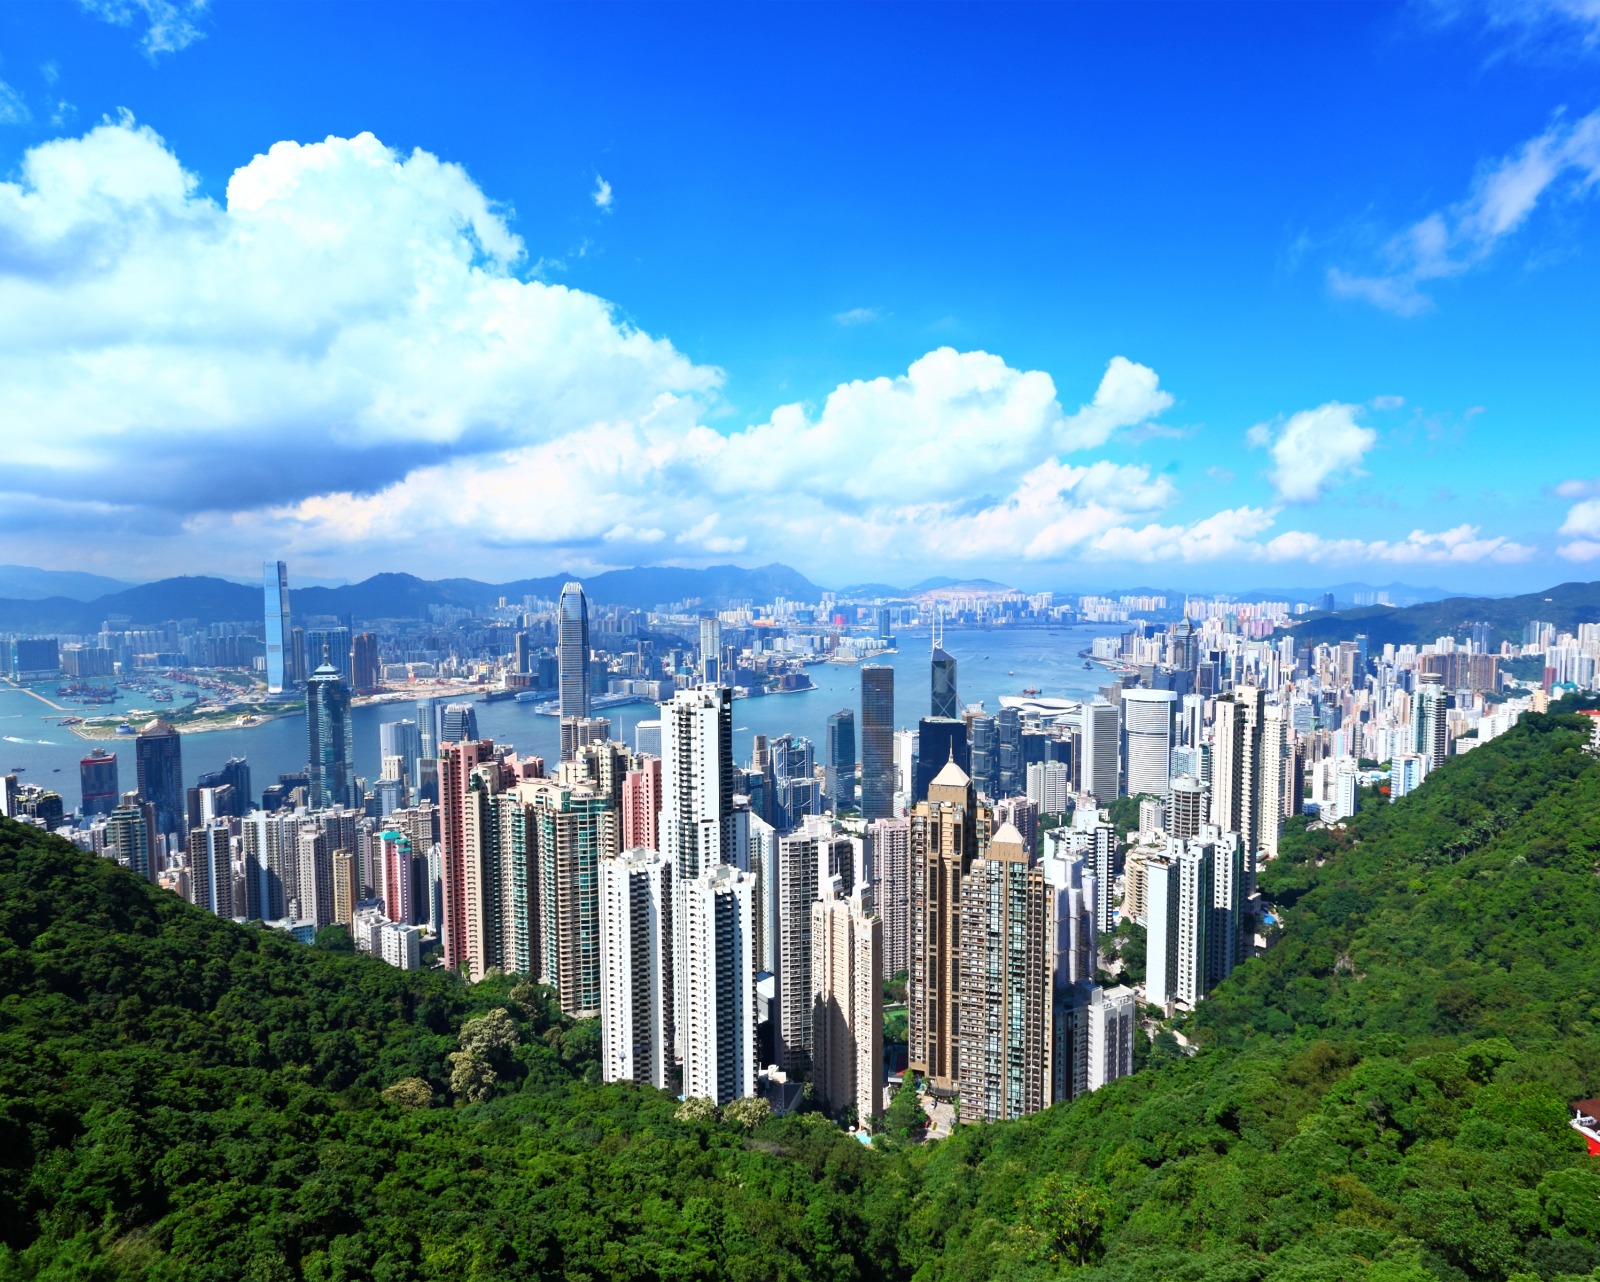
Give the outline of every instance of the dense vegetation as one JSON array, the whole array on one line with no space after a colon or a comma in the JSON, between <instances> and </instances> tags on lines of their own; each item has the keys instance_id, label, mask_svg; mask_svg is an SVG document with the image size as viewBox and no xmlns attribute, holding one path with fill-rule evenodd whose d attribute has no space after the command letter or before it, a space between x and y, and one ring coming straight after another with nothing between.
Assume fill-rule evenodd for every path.
<instances>
[{"instance_id":1,"label":"dense vegetation","mask_svg":"<svg viewBox=\"0 0 1600 1282\"><path fill-rule=\"evenodd\" d=\"M1600 762L1583 751L1579 717L1536 717L1438 771L1417 794L1333 830L1293 829L1262 879L1286 918L1282 937L1176 1030L1200 1050L1177 1056L1170 1035L1137 1076L1021 1124L961 1128L950 1140L915 1148L915 1102L897 1097L886 1136L868 1150L820 1117L700 1116L657 1092L595 1084L594 1027L564 1021L541 989L497 979L470 989L446 974L413 975L211 919L117 869L25 828L0 825L0 1278L297 1279L721 1277L967 1279L1051 1277L1403 1282L1600 1277L1600 1168L1566 1124L1566 1101L1600 1093Z\"/></svg>"}]
</instances>

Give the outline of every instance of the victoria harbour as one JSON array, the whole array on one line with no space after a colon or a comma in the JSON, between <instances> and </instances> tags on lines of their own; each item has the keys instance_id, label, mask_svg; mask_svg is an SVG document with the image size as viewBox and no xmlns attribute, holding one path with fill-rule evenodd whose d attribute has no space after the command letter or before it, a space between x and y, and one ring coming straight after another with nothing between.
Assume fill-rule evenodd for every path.
<instances>
[{"instance_id":1,"label":"victoria harbour","mask_svg":"<svg viewBox=\"0 0 1600 1282\"><path fill-rule=\"evenodd\" d=\"M1117 625L1079 624L1065 627L949 631L944 647L957 658L962 702L997 712L1000 698L1036 686L1044 697L1079 699L1090 696L1108 680L1105 668L1086 666L1081 654L1095 637L1119 630ZM121 740L85 740L59 724L67 714L12 686L0 686L0 773L17 772L23 781L59 791L69 804L79 799L78 761L97 746L119 753L121 787L135 788L131 735ZM827 717L840 709L860 710L860 668L855 664L821 663L808 667L814 689L738 700L734 709L734 751L739 760L749 759L754 735L794 734L821 744ZM256 725L182 735L184 783L192 787L201 773L217 769L230 758L244 757L249 763L256 792L282 774L304 770L307 753L305 716L298 712ZM537 712L533 704L439 695L439 702L471 702L481 736L554 763L559 757L559 719ZM913 727L929 710L928 638L925 632L902 637L899 648L873 660L894 666L896 727ZM361 705L353 710L357 774L373 779L379 772L379 725L415 715L414 703L396 701ZM632 744L636 723L658 716L655 704L637 703L604 710L616 738ZM107 708L111 713L149 706L149 695L130 694ZM39 686L39 693L50 699L54 687ZM135 730L148 717L133 719Z\"/></svg>"}]
</instances>

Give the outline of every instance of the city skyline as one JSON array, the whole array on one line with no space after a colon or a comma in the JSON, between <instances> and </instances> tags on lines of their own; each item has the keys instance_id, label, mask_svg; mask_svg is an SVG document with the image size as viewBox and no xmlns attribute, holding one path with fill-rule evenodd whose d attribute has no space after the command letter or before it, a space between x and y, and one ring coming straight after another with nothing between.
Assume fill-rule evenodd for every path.
<instances>
[{"instance_id":1,"label":"city skyline","mask_svg":"<svg viewBox=\"0 0 1600 1282\"><path fill-rule=\"evenodd\" d=\"M814 24L708 8L679 23L638 8L609 31L619 62L594 78L588 14L480 6L446 32L426 7L401 6L374 59L348 56L370 28L339 12L313 51L270 9L174 4L109 25L70 5L12 6L0 21L0 228L13 250L0 270L9 355L0 374L16 413L0 558L145 575L287 558L313 576L392 568L485 575L513 556L583 575L611 565L789 561L828 581L959 576L1138 582L1175 567L1215 588L1361 576L1503 591L1579 578L1600 558L1600 489L1582 452L1595 390L1582 323L1600 271L1587 255L1600 136L1592 88L1593 16L1569 6L1273 6L1211 12L1069 8L831 12ZM655 84L658 45L690 59L709 24L735 56L784 41L800 74L861 89L850 119L777 101L710 119ZM508 86L526 86L537 136L508 128ZM230 442L295 442L263 453L229 472ZM856 49L902 48L863 84ZM936 87L958 67L973 88L957 110ZM397 66L428 91L406 103L386 89ZM195 110L245 85L251 112ZM66 268L66 244L99 245L93 269ZM999 54L1037 64L1038 76L1000 74ZM707 67L706 93L719 104L734 86ZM504 57L532 58L534 77L501 74Z\"/></svg>"}]
</instances>

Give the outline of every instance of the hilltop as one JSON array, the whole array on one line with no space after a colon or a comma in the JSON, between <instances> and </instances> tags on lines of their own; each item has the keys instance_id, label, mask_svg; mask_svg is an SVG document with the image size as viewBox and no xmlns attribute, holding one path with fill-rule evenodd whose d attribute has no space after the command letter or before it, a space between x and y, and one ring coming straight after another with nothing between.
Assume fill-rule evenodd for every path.
<instances>
[{"instance_id":1,"label":"hilltop","mask_svg":"<svg viewBox=\"0 0 1600 1282\"><path fill-rule=\"evenodd\" d=\"M593 1024L563 1020L546 990L500 978L472 988L444 973L408 974L215 919L49 835L0 824L0 1278L417 1279L437 1277L1047 1279L1075 1266L1084 1282L1178 1278L1273 1282L1525 1282L1586 1277L1600 1265L1600 1168L1566 1124L1566 1101L1600 1093L1600 766L1569 703L1451 761L1395 806L1377 803L1340 829L1291 828L1261 882L1283 914L1283 936L1178 1026L1199 1052L1184 1058L1170 1035L1138 1045L1136 1075L1024 1122L961 1129L939 1144L914 1149L895 1130L868 1150L816 1115L686 1120L663 1092L597 1084ZM494 1070L486 1089L460 1074L460 1047Z\"/></svg>"},{"instance_id":2,"label":"hilltop","mask_svg":"<svg viewBox=\"0 0 1600 1282\"><path fill-rule=\"evenodd\" d=\"M1378 606L1316 614L1282 632L1308 645L1349 639L1363 633L1369 637L1369 649L1388 644L1427 644L1444 635L1459 637L1474 622L1489 622L1493 647L1506 640L1521 644L1523 624L1534 618L1569 631L1600 616L1600 582L1568 582L1544 590L1503 598L1458 596L1401 608Z\"/></svg>"}]
</instances>

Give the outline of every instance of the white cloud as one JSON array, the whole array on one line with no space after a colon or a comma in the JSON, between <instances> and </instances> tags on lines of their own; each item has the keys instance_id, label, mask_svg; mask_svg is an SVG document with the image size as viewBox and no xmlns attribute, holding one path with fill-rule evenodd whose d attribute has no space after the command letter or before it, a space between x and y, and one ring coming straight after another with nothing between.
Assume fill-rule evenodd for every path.
<instances>
[{"instance_id":1,"label":"white cloud","mask_svg":"<svg viewBox=\"0 0 1600 1282\"><path fill-rule=\"evenodd\" d=\"M1487 26L1513 36L1514 45L1530 45L1537 48L1554 43L1565 46L1573 38L1581 49L1600 46L1600 0L1429 0L1429 6L1435 15L1447 22L1469 17L1480 19Z\"/></svg>"},{"instance_id":2,"label":"white cloud","mask_svg":"<svg viewBox=\"0 0 1600 1282\"><path fill-rule=\"evenodd\" d=\"M818 575L1075 560L1507 559L1517 547L1470 531L1358 546L1272 533L1277 510L1241 507L1183 523L1168 517L1182 499L1168 475L1075 452L1147 423L1174 403L1150 368L1113 358L1088 404L1066 412L1049 373L1013 368L995 353L936 348L895 376L841 383L816 406L787 404L742 430L713 430L722 375L623 323L603 299L529 278L529 257L510 219L462 170L424 152L396 153L370 136L276 145L235 172L221 201L208 197L158 136L126 119L30 149L14 181L0 184L0 404L5 405L6 465L0 472L0 534L27 539L29 550L116 546L124 571L213 570L286 555L308 573L396 568L509 575L558 562L577 567L734 556L792 559Z\"/></svg>"},{"instance_id":3,"label":"white cloud","mask_svg":"<svg viewBox=\"0 0 1600 1282\"><path fill-rule=\"evenodd\" d=\"M869 307L856 307L835 314L834 319L837 324L847 327L858 326L874 322L881 318L881 314L878 309Z\"/></svg>"},{"instance_id":4,"label":"white cloud","mask_svg":"<svg viewBox=\"0 0 1600 1282\"><path fill-rule=\"evenodd\" d=\"M1280 499L1290 502L1309 502L1317 499L1328 485L1361 474L1360 464L1377 439L1376 431L1357 422L1362 407L1333 401L1314 409L1297 412L1278 424L1258 424L1247 432L1247 442L1253 446L1268 448L1274 461L1269 478Z\"/></svg>"},{"instance_id":5,"label":"white cloud","mask_svg":"<svg viewBox=\"0 0 1600 1282\"><path fill-rule=\"evenodd\" d=\"M1600 110L1572 122L1559 115L1547 130L1510 155L1481 165L1468 196L1452 206L1430 214L1386 242L1376 271L1364 274L1331 267L1327 281L1335 295L1360 299L1401 315L1415 315L1433 305L1422 286L1464 273L1486 261L1499 244L1521 228L1547 193L1585 196L1600 179Z\"/></svg>"},{"instance_id":6,"label":"white cloud","mask_svg":"<svg viewBox=\"0 0 1600 1282\"><path fill-rule=\"evenodd\" d=\"M27 123L31 118L31 114L22 95L15 89L4 81L0 81L0 125Z\"/></svg>"},{"instance_id":7,"label":"white cloud","mask_svg":"<svg viewBox=\"0 0 1600 1282\"><path fill-rule=\"evenodd\" d=\"M1102 446L1117 430L1139 426L1160 415L1174 403L1174 397L1159 388L1159 380L1154 370L1116 355L1112 358L1090 404L1081 408L1063 423L1062 444L1066 449L1086 449Z\"/></svg>"},{"instance_id":8,"label":"white cloud","mask_svg":"<svg viewBox=\"0 0 1600 1282\"><path fill-rule=\"evenodd\" d=\"M1557 547L1557 553L1565 559L1576 562L1586 562L1600 559L1600 542L1589 540L1578 540Z\"/></svg>"},{"instance_id":9,"label":"white cloud","mask_svg":"<svg viewBox=\"0 0 1600 1282\"><path fill-rule=\"evenodd\" d=\"M1553 486L1551 492L1560 498L1576 499L1600 495L1600 479L1591 479L1571 478L1560 482Z\"/></svg>"},{"instance_id":10,"label":"white cloud","mask_svg":"<svg viewBox=\"0 0 1600 1282\"><path fill-rule=\"evenodd\" d=\"M592 196L592 200L595 206L603 210L610 210L613 205L613 190L611 184L602 177L596 173L596 186Z\"/></svg>"},{"instance_id":11,"label":"white cloud","mask_svg":"<svg viewBox=\"0 0 1600 1282\"><path fill-rule=\"evenodd\" d=\"M144 27L139 43L149 57L179 51L205 36L200 24L208 8L209 0L79 0L81 7L95 17L118 26L137 26L142 20Z\"/></svg>"}]
</instances>

